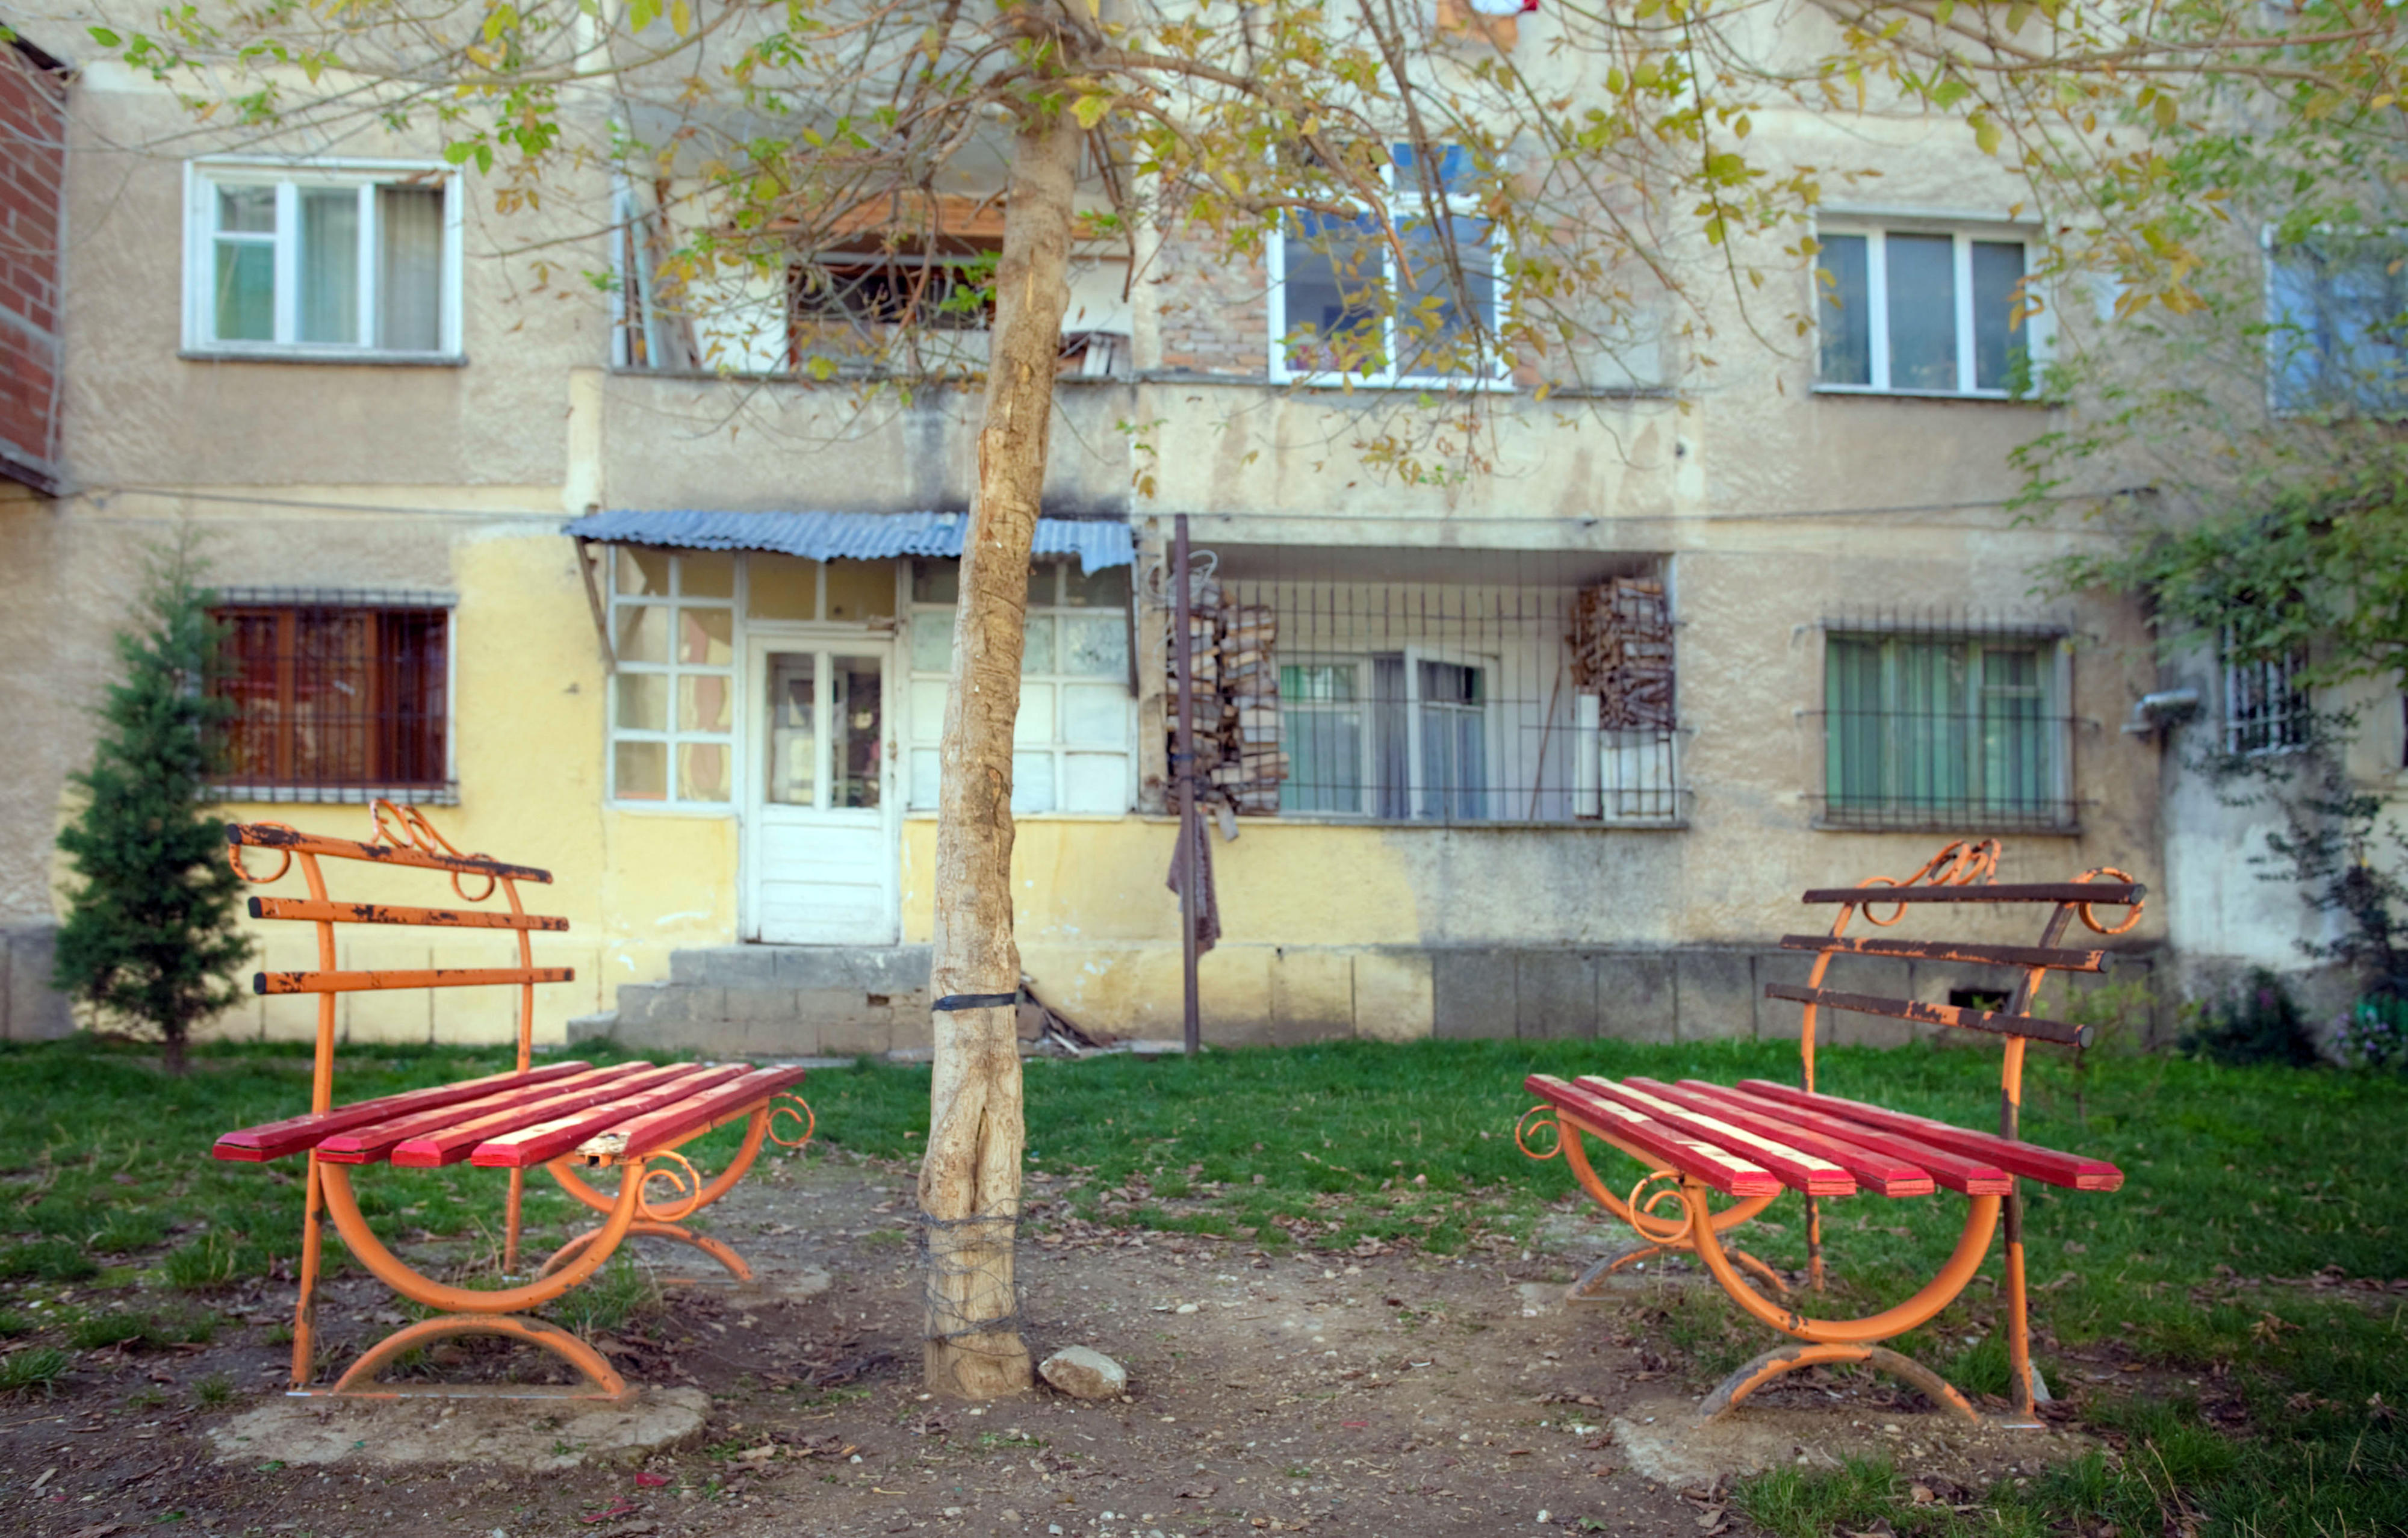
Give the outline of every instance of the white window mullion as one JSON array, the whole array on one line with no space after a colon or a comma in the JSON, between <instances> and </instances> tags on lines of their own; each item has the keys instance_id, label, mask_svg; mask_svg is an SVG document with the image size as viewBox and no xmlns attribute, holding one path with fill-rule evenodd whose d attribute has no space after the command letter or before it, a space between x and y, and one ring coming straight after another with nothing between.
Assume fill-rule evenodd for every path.
<instances>
[{"instance_id":1,"label":"white window mullion","mask_svg":"<svg viewBox=\"0 0 2408 1538\"><path fill-rule=\"evenodd\" d=\"M1890 388L1888 311L1885 235L1879 230L1869 230L1865 233L1867 270L1866 299L1868 313L1868 345L1870 355L1870 389L1882 392Z\"/></svg>"},{"instance_id":2,"label":"white window mullion","mask_svg":"<svg viewBox=\"0 0 2408 1538\"><path fill-rule=\"evenodd\" d=\"M278 345L291 346L298 337L299 213L299 190L292 181L278 182L275 200L276 221L273 308L273 336Z\"/></svg>"},{"instance_id":3,"label":"white window mullion","mask_svg":"<svg viewBox=\"0 0 2408 1538\"><path fill-rule=\"evenodd\" d=\"M370 181L363 181L358 189L356 282L358 320L357 344L365 348L374 348L378 343L376 272L377 265L376 211L376 185Z\"/></svg>"},{"instance_id":4,"label":"white window mullion","mask_svg":"<svg viewBox=\"0 0 2408 1538\"><path fill-rule=\"evenodd\" d=\"M816 807L821 810L832 809L836 803L833 778L835 757L832 748L833 712L832 653L816 651L813 654L814 695L813 699L815 778Z\"/></svg>"},{"instance_id":5,"label":"white window mullion","mask_svg":"<svg viewBox=\"0 0 2408 1538\"><path fill-rule=\"evenodd\" d=\"M1955 319L1956 371L1956 390L1963 395L1976 390L1975 312L1971 237L1961 232L1952 237L1952 262L1955 278Z\"/></svg>"}]
</instances>

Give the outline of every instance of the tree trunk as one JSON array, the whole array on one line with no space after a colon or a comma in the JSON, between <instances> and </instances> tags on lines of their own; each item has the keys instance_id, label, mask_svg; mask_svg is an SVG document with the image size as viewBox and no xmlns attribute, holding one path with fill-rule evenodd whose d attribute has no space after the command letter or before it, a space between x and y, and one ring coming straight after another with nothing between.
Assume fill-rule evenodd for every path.
<instances>
[{"instance_id":1,"label":"tree trunk","mask_svg":"<svg viewBox=\"0 0 2408 1538\"><path fill-rule=\"evenodd\" d=\"M1052 396L1064 313L1079 132L1067 117L1026 123L1016 140L1008 190L975 499L960 570L954 650L944 720L935 873L933 999L1014 993L1021 978L1010 891L1012 740L1019 698L1029 557L1044 482ZM926 1243L925 1380L930 1390L979 1400L1025 1390L1033 1382L1030 1353L1018 1333L1013 1262L1025 1137L1015 1010L1004 1004L935 1012L931 1130L919 1185Z\"/></svg>"}]
</instances>

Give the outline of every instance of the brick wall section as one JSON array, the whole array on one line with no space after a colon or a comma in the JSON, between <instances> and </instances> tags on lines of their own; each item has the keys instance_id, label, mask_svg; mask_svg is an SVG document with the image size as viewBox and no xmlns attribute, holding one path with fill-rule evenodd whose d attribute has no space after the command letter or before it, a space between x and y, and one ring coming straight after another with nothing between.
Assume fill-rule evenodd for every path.
<instances>
[{"instance_id":1,"label":"brick wall section","mask_svg":"<svg viewBox=\"0 0 2408 1538\"><path fill-rule=\"evenodd\" d=\"M1267 268L1258 262L1234 256L1223 242L1204 232L1182 231L1165 244L1158 260L1154 299L1158 311L1162 367L1241 380L1267 377L1269 339Z\"/></svg>"},{"instance_id":2,"label":"brick wall section","mask_svg":"<svg viewBox=\"0 0 2408 1538\"><path fill-rule=\"evenodd\" d=\"M0 472L46 491L54 490L58 465L56 408L63 351L60 318L63 252L61 218L67 77L55 61L23 45L0 45Z\"/></svg>"}]
</instances>

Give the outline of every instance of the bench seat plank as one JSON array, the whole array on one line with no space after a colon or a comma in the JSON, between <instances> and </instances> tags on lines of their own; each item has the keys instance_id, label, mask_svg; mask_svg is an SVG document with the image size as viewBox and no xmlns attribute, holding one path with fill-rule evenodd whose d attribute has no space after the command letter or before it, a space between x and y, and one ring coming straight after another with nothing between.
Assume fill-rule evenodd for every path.
<instances>
[{"instance_id":1,"label":"bench seat plank","mask_svg":"<svg viewBox=\"0 0 2408 1538\"><path fill-rule=\"evenodd\" d=\"M1921 1142L1772 1101L1757 1099L1723 1085L1684 1079L1670 1091L1678 1097L1689 1097L1739 1123L1761 1126L1769 1134L1812 1141L1836 1160L1858 1169L1863 1183L1878 1190L1895 1182L1899 1196L1930 1194L1934 1186L1970 1195L2003 1195L2012 1186L2006 1171Z\"/></svg>"},{"instance_id":2,"label":"bench seat plank","mask_svg":"<svg viewBox=\"0 0 2408 1538\"><path fill-rule=\"evenodd\" d=\"M400 1168L437 1168L473 1159L476 1153L495 1140L574 1124L586 1128L615 1127L651 1112L680 1104L744 1072L743 1065L700 1065L678 1064L609 1093L575 1098L567 1102L499 1113L414 1136L393 1149L392 1161Z\"/></svg>"},{"instance_id":3,"label":"bench seat plank","mask_svg":"<svg viewBox=\"0 0 2408 1538\"><path fill-rule=\"evenodd\" d=\"M1708 1143L1680 1132L1644 1114L1550 1075L1534 1074L1526 1079L1526 1089L1641 1149L1684 1175L1689 1175L1729 1196L1773 1195L1782 1188L1781 1179L1763 1167Z\"/></svg>"},{"instance_id":4,"label":"bench seat plank","mask_svg":"<svg viewBox=\"0 0 2408 1538\"><path fill-rule=\"evenodd\" d=\"M1992 1162L2013 1174L2078 1190L2114 1191L2124 1183L2122 1171L2112 1164L2044 1148L2028 1143L1964 1129L1949 1124L1827 1095L1814 1094L1765 1081L1746 1080L1737 1086L1744 1092L1788 1105L1828 1113L1856 1124L1912 1138L1969 1157Z\"/></svg>"},{"instance_id":5,"label":"bench seat plank","mask_svg":"<svg viewBox=\"0 0 2408 1538\"><path fill-rule=\"evenodd\" d=\"M675 1144L688 1137L748 1112L776 1093L805 1079L806 1071L798 1067L755 1069L734 1080L589 1137L577 1150L582 1156L594 1160L636 1158Z\"/></svg>"},{"instance_id":6,"label":"bench seat plank","mask_svg":"<svg viewBox=\"0 0 2408 1538\"><path fill-rule=\"evenodd\" d=\"M648 1091L551 1118L539 1124L492 1132L476 1143L467 1152L467 1162L478 1168L531 1168L567 1156L590 1139L692 1099L698 1094L724 1087L750 1071L747 1064L686 1065L687 1073ZM416 1150L396 1150L396 1163L405 1151L417 1157Z\"/></svg>"},{"instance_id":7,"label":"bench seat plank","mask_svg":"<svg viewBox=\"0 0 2408 1538\"><path fill-rule=\"evenodd\" d=\"M1765 986L1766 997L1845 1011L2075 1045L2083 1045L2086 1036L2086 1027L2003 1011L1992 1011L1772 983Z\"/></svg>"},{"instance_id":8,"label":"bench seat plank","mask_svg":"<svg viewBox=\"0 0 2408 1538\"><path fill-rule=\"evenodd\" d=\"M677 1068L660 1069L640 1061L603 1068L538 1086L518 1086L476 1100L417 1112L339 1133L320 1143L318 1152L322 1160L360 1166L386 1159L396 1146L411 1138L466 1122L516 1114L528 1121L539 1121L578 1106L612 1100L681 1071Z\"/></svg>"},{"instance_id":9,"label":"bench seat plank","mask_svg":"<svg viewBox=\"0 0 2408 1538\"><path fill-rule=\"evenodd\" d=\"M330 1135L399 1115L478 1099L512 1086L546 1084L590 1071L592 1065L583 1061L567 1061L521 1072L507 1071L453 1084L401 1093L228 1132L218 1138L211 1154L220 1160L263 1162L308 1150Z\"/></svg>"},{"instance_id":10,"label":"bench seat plank","mask_svg":"<svg viewBox=\"0 0 2408 1538\"><path fill-rule=\"evenodd\" d=\"M1770 1171L1787 1186L1811 1195L1838 1197L1856 1194L1856 1182L1845 1168L1815 1154L1664 1098L1627 1082L1618 1084L1590 1075L1573 1080L1576 1086L1625 1104L1679 1132L1701 1138Z\"/></svg>"},{"instance_id":11,"label":"bench seat plank","mask_svg":"<svg viewBox=\"0 0 2408 1538\"><path fill-rule=\"evenodd\" d=\"M1784 935L1778 943L1784 949L1821 953L1967 962L2009 967L2098 972L2104 969L2105 950L1900 940L1883 936Z\"/></svg>"}]
</instances>

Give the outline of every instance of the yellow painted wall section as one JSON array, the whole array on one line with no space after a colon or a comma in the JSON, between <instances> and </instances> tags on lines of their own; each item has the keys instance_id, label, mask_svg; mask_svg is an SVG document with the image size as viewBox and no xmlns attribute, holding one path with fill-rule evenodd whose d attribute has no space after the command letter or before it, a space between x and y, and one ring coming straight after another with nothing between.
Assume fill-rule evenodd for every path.
<instances>
[{"instance_id":1,"label":"yellow painted wall section","mask_svg":"<svg viewBox=\"0 0 2408 1538\"><path fill-rule=\"evenodd\" d=\"M533 936L537 965L574 967L575 982L538 988L536 1041L560 1042L568 1017L611 1007L618 984L659 979L674 948L731 943L737 931L735 819L614 810L604 803L603 748L607 678L570 544L553 533L513 530L473 534L454 546L455 759L462 804L424 809L436 828L459 848L551 870L553 884L521 886L527 911L566 916L571 930ZM490 1042L509 1040L516 1028L517 990L492 986L339 996L337 1024L347 1041ZM337 927L337 965L344 969L509 966L516 960L510 933L352 925ZM331 897L428 906L459 905L445 874L322 861ZM369 838L369 812L362 806L244 804L222 809L228 819L277 821L337 837ZM215 1024L218 1033L299 1038L314 1028L314 998L253 999ZM254 920L259 970L305 970L318 965L313 926ZM305 895L298 869L259 893ZM275 864L253 854L250 864L263 873Z\"/></svg>"}]
</instances>

